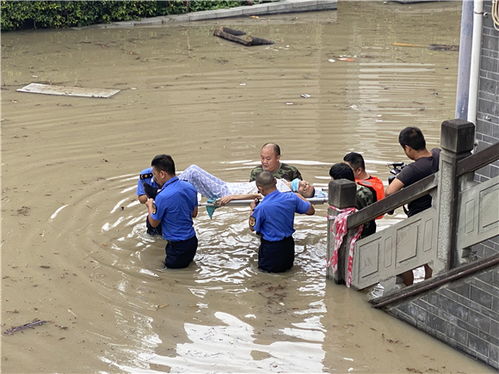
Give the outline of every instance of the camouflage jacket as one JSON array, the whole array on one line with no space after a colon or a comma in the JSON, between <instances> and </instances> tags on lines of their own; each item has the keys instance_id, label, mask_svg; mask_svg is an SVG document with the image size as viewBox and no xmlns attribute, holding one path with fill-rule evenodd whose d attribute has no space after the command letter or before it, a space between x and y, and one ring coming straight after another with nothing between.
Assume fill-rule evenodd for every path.
<instances>
[{"instance_id":1,"label":"camouflage jacket","mask_svg":"<svg viewBox=\"0 0 499 374\"><path fill-rule=\"evenodd\" d=\"M302 180L301 174L297 168L293 166L289 165L285 163L281 163L280 168L273 173L274 177L279 178L285 179L291 181L297 178ZM251 170L250 178L250 182L255 180L258 174L264 170L260 165Z\"/></svg>"},{"instance_id":2,"label":"camouflage jacket","mask_svg":"<svg viewBox=\"0 0 499 374\"><path fill-rule=\"evenodd\" d=\"M373 203L376 202L375 192L367 187L357 184L356 201L356 208L360 210L360 209L364 208ZM362 233L361 238L365 237L376 232L376 224L374 220L368 222L364 224L364 228Z\"/></svg>"}]
</instances>

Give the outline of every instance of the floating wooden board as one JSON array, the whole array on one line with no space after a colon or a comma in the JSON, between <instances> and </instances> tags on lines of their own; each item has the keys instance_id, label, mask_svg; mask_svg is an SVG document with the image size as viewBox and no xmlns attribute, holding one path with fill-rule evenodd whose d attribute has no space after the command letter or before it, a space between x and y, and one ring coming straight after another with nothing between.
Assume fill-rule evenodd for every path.
<instances>
[{"instance_id":1,"label":"floating wooden board","mask_svg":"<svg viewBox=\"0 0 499 374\"><path fill-rule=\"evenodd\" d=\"M108 98L119 92L121 90L113 89L101 89L99 88L95 89L78 87L74 87L51 85L36 83L30 83L30 84L16 90L20 92L35 93L52 95L71 96L81 97L100 98Z\"/></svg>"},{"instance_id":2,"label":"floating wooden board","mask_svg":"<svg viewBox=\"0 0 499 374\"><path fill-rule=\"evenodd\" d=\"M214 31L214 35L222 38L228 40L239 43L246 46L263 45L267 45L275 43L272 41L248 35L243 31L232 29L227 27L219 26Z\"/></svg>"}]
</instances>

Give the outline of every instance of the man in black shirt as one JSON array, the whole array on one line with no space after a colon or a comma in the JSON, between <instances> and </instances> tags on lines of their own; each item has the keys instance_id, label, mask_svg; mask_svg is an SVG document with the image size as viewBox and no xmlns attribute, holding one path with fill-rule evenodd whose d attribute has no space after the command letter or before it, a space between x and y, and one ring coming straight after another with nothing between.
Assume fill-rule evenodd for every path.
<instances>
[{"instance_id":1,"label":"man in black shirt","mask_svg":"<svg viewBox=\"0 0 499 374\"><path fill-rule=\"evenodd\" d=\"M416 127L407 127L400 132L399 137L399 142L408 158L414 161L414 162L404 167L394 180L388 186L384 195L388 196L438 171L439 165L439 161L440 149L436 148L429 151L426 147L426 141L420 129ZM431 196L428 194L410 202L408 205L408 217L412 216L431 207ZM414 279L412 271L401 274L403 280L406 285L412 285ZM425 263L425 279L430 278L432 272L429 266Z\"/></svg>"}]
</instances>

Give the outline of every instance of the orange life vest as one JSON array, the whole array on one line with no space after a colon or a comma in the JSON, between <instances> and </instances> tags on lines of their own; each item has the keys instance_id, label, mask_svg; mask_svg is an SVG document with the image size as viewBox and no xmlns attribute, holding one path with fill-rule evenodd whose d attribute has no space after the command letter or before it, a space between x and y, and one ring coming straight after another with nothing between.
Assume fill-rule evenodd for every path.
<instances>
[{"instance_id":1,"label":"orange life vest","mask_svg":"<svg viewBox=\"0 0 499 374\"><path fill-rule=\"evenodd\" d=\"M355 182L359 184L360 185L367 187L374 191L376 196L376 201L379 201L385 197L385 188L381 179L377 177L371 176L367 179L355 179ZM382 216L377 217L377 219L383 218L383 214Z\"/></svg>"}]
</instances>

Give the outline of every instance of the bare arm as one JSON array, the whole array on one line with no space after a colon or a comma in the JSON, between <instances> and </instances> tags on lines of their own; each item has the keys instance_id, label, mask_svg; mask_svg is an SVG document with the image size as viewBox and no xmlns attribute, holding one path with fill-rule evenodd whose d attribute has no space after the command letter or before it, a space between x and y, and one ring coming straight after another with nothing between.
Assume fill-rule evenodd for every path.
<instances>
[{"instance_id":1,"label":"bare arm","mask_svg":"<svg viewBox=\"0 0 499 374\"><path fill-rule=\"evenodd\" d=\"M234 200L250 200L262 198L262 195L258 194L241 194L239 195L228 195L221 198L217 200L217 204L221 206L225 205L231 201Z\"/></svg>"},{"instance_id":2,"label":"bare arm","mask_svg":"<svg viewBox=\"0 0 499 374\"><path fill-rule=\"evenodd\" d=\"M192 213L192 217L194 218L197 217L198 213L198 206L196 206L193 211Z\"/></svg>"},{"instance_id":3,"label":"bare arm","mask_svg":"<svg viewBox=\"0 0 499 374\"><path fill-rule=\"evenodd\" d=\"M404 183L402 182L397 178L395 178L387 187L385 191L385 197L386 197L395 193L402 189L404 187Z\"/></svg>"}]
</instances>

